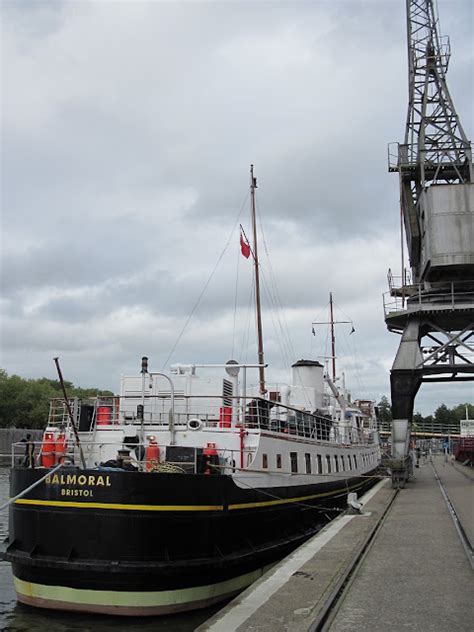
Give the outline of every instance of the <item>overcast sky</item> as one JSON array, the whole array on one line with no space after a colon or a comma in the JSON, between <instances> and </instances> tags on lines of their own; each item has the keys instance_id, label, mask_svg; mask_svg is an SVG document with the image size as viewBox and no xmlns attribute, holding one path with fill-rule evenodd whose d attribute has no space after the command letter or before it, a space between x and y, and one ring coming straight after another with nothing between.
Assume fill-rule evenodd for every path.
<instances>
[{"instance_id":1,"label":"overcast sky","mask_svg":"<svg viewBox=\"0 0 474 632\"><path fill-rule=\"evenodd\" d=\"M386 143L403 140L407 103L405 4L403 0L283 2L115 2L2 0L1 54L1 257L1 368L24 377L56 377L52 357L59 356L65 377L78 385L118 390L120 374L138 371L141 355L148 355L151 369L161 370L171 363L221 363L233 356L240 361L256 361L254 317L249 311L252 265L238 253L238 223L250 234L248 189L250 162L258 178L257 203L265 239L259 240L264 282L264 332L269 381L287 380L286 365L298 359L328 355L326 326L311 323L326 321L329 291L334 293L337 320L353 320L356 332L349 336L351 324L338 325L337 362L355 396L377 399L389 392L389 372L400 338L385 329L382 300L388 267L400 274L398 177L387 172ZM439 0L441 32L450 36L453 53L447 81L468 137L473 137L473 5L471 0ZM414 407L427 415L443 401L449 406L474 399L472 383L450 386L423 386ZM276 299L275 278L282 310L270 309Z\"/></svg>"}]
</instances>

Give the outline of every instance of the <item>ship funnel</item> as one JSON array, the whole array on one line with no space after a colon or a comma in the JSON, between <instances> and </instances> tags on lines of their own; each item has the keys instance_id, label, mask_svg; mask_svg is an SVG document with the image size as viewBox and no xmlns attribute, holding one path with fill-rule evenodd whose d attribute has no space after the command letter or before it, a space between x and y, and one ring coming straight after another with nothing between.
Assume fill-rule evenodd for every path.
<instances>
[{"instance_id":1,"label":"ship funnel","mask_svg":"<svg viewBox=\"0 0 474 632\"><path fill-rule=\"evenodd\" d=\"M324 386L324 368L322 364L317 361L301 359L292 365L292 382L295 387L300 388L304 391L304 398L309 404L312 411L322 408L322 402Z\"/></svg>"}]
</instances>

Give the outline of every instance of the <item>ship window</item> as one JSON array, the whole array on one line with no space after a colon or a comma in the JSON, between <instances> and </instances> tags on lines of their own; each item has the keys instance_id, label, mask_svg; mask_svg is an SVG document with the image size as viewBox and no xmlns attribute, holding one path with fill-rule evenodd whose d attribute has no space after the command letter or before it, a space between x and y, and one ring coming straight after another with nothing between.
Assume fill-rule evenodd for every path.
<instances>
[{"instance_id":1,"label":"ship window","mask_svg":"<svg viewBox=\"0 0 474 632\"><path fill-rule=\"evenodd\" d=\"M279 391L269 391L269 400L275 402L281 402L281 396Z\"/></svg>"},{"instance_id":2,"label":"ship window","mask_svg":"<svg viewBox=\"0 0 474 632\"><path fill-rule=\"evenodd\" d=\"M334 456L335 466L335 471L338 472L339 472L339 463L338 456L336 455Z\"/></svg>"},{"instance_id":3,"label":"ship window","mask_svg":"<svg viewBox=\"0 0 474 632\"><path fill-rule=\"evenodd\" d=\"M341 455L340 460L341 458L341 471L345 471L345 459L344 455Z\"/></svg>"},{"instance_id":4,"label":"ship window","mask_svg":"<svg viewBox=\"0 0 474 632\"><path fill-rule=\"evenodd\" d=\"M283 468L282 467L282 458L281 454L277 454L276 457L276 467L279 469Z\"/></svg>"},{"instance_id":5,"label":"ship window","mask_svg":"<svg viewBox=\"0 0 474 632\"><path fill-rule=\"evenodd\" d=\"M355 469L359 468L358 467L357 461L357 457L355 454L353 457L354 461Z\"/></svg>"},{"instance_id":6,"label":"ship window","mask_svg":"<svg viewBox=\"0 0 474 632\"><path fill-rule=\"evenodd\" d=\"M326 455L326 465L327 473L331 473L331 460L330 455Z\"/></svg>"},{"instance_id":7,"label":"ship window","mask_svg":"<svg viewBox=\"0 0 474 632\"><path fill-rule=\"evenodd\" d=\"M320 454L318 454L316 455L317 461L317 473L322 473L322 458Z\"/></svg>"},{"instance_id":8,"label":"ship window","mask_svg":"<svg viewBox=\"0 0 474 632\"><path fill-rule=\"evenodd\" d=\"M262 468L268 468L268 458L267 454L262 454Z\"/></svg>"},{"instance_id":9,"label":"ship window","mask_svg":"<svg viewBox=\"0 0 474 632\"><path fill-rule=\"evenodd\" d=\"M347 456L348 462L348 469L351 470L352 468L352 464L351 455L349 455Z\"/></svg>"},{"instance_id":10,"label":"ship window","mask_svg":"<svg viewBox=\"0 0 474 632\"><path fill-rule=\"evenodd\" d=\"M306 473L309 474L311 473L311 456L309 453L305 453L305 457Z\"/></svg>"},{"instance_id":11,"label":"ship window","mask_svg":"<svg viewBox=\"0 0 474 632\"><path fill-rule=\"evenodd\" d=\"M298 471L298 456L296 452L290 452L290 456L291 472L293 473L297 473Z\"/></svg>"}]
</instances>

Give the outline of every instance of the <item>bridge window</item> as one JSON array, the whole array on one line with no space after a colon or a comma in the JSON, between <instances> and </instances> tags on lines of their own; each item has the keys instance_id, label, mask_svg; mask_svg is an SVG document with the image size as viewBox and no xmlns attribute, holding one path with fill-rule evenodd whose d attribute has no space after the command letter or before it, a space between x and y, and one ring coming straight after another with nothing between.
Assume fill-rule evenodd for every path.
<instances>
[{"instance_id":1,"label":"bridge window","mask_svg":"<svg viewBox=\"0 0 474 632\"><path fill-rule=\"evenodd\" d=\"M268 458L267 454L263 453L262 456L262 468L268 468Z\"/></svg>"},{"instance_id":2,"label":"bridge window","mask_svg":"<svg viewBox=\"0 0 474 632\"><path fill-rule=\"evenodd\" d=\"M326 455L326 467L327 473L331 473L331 460L330 455Z\"/></svg>"},{"instance_id":3,"label":"bridge window","mask_svg":"<svg viewBox=\"0 0 474 632\"><path fill-rule=\"evenodd\" d=\"M311 473L311 456L309 453L305 453L305 459L306 473L309 474Z\"/></svg>"},{"instance_id":4,"label":"bridge window","mask_svg":"<svg viewBox=\"0 0 474 632\"><path fill-rule=\"evenodd\" d=\"M290 457L291 473L297 473L298 471L298 456L296 452L290 452Z\"/></svg>"},{"instance_id":5,"label":"bridge window","mask_svg":"<svg viewBox=\"0 0 474 632\"><path fill-rule=\"evenodd\" d=\"M322 458L320 454L318 454L316 455L317 465L317 473L321 474L323 470L322 465Z\"/></svg>"},{"instance_id":6,"label":"bridge window","mask_svg":"<svg viewBox=\"0 0 474 632\"><path fill-rule=\"evenodd\" d=\"M276 465L277 469L281 469L282 467L282 458L281 454L277 454L276 457Z\"/></svg>"}]
</instances>

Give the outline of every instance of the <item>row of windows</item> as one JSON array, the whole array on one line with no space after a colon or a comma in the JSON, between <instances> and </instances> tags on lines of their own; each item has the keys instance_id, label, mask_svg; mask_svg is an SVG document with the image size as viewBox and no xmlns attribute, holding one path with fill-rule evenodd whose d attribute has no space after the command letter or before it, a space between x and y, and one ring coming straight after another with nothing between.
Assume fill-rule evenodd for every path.
<instances>
[{"instance_id":1,"label":"row of windows","mask_svg":"<svg viewBox=\"0 0 474 632\"><path fill-rule=\"evenodd\" d=\"M308 474L315 473L319 474L337 472L349 471L359 467L357 455L325 455L325 459L321 454L316 454L313 461L311 453L305 453L304 458L304 471ZM292 473L298 473L298 453L294 452L290 452L290 469ZM359 456L363 467L375 461L375 453L365 454ZM277 469L282 469L282 454L276 454L276 462L275 464ZM262 456L262 469L268 469L268 455L264 453Z\"/></svg>"}]
</instances>

